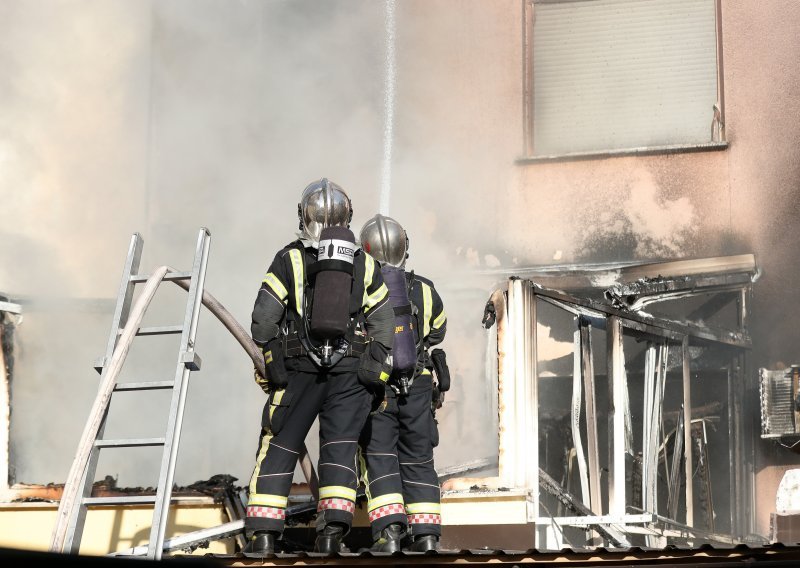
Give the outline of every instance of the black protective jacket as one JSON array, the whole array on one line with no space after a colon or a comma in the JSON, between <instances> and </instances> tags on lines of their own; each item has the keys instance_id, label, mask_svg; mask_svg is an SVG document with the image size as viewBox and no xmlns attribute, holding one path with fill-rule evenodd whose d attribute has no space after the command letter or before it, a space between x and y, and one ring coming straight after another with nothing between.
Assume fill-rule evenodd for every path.
<instances>
[{"instance_id":1,"label":"black protective jacket","mask_svg":"<svg viewBox=\"0 0 800 568\"><path fill-rule=\"evenodd\" d=\"M254 341L263 348L292 322L297 326L305 315L304 310L309 309L313 291L309 286L308 269L316 260L318 250L298 240L291 243L277 253L262 282L252 313L251 334ZM394 333L394 315L388 300L388 290L383 281L379 265L368 253L358 248L354 257L354 271L350 299L350 314L354 321L362 324L367 337L391 349ZM355 357L345 357L344 364L354 364Z\"/></svg>"}]
</instances>

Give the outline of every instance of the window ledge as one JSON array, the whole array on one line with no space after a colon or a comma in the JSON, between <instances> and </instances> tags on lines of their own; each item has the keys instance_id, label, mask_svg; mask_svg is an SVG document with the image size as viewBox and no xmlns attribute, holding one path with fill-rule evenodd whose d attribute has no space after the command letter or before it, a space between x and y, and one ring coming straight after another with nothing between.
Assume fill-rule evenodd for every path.
<instances>
[{"instance_id":1,"label":"window ledge","mask_svg":"<svg viewBox=\"0 0 800 568\"><path fill-rule=\"evenodd\" d=\"M582 152L562 154L524 157L518 158L515 162L520 165L553 162L576 161L602 159L632 156L689 153L726 150L729 142L710 142L700 144L676 145L645 147L615 150Z\"/></svg>"}]
</instances>

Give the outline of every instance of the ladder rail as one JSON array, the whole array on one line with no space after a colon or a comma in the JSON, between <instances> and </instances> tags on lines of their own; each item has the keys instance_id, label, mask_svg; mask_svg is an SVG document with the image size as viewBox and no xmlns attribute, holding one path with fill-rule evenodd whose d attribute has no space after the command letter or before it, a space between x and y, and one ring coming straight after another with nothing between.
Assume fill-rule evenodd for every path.
<instances>
[{"instance_id":1,"label":"ladder rail","mask_svg":"<svg viewBox=\"0 0 800 568\"><path fill-rule=\"evenodd\" d=\"M93 447L79 483L77 502L71 506L69 513L64 544L62 545L63 551L72 554L78 554L79 552L88 509L85 503L87 498L91 497L95 474L99 458L99 449ZM98 430L98 436L102 437L104 433L108 411L108 406L103 416L101 424ZM64 496L62 492L62 501L64 501Z\"/></svg>"},{"instance_id":2,"label":"ladder rail","mask_svg":"<svg viewBox=\"0 0 800 568\"><path fill-rule=\"evenodd\" d=\"M122 276L105 353L100 362L101 384L107 368L107 364L111 359L119 338L119 330L127 323L135 288L135 284L130 281L131 277L139 271L144 241L140 233L135 232L131 238ZM65 551L77 554L80 547L87 511L86 505L80 502L76 506L72 506L67 521L65 542L62 546ZM100 453L96 448L92 448L78 487L81 496L80 500L90 497ZM108 412L108 404L103 414L97 436L102 437Z\"/></svg>"},{"instance_id":3,"label":"ladder rail","mask_svg":"<svg viewBox=\"0 0 800 568\"><path fill-rule=\"evenodd\" d=\"M132 234L127 260L124 268L112 323L103 363L106 364L110 361L119 339L118 330L125 326L129 316L135 288L135 283L130 280L139 270L144 241L139 232Z\"/></svg>"},{"instance_id":4,"label":"ladder rail","mask_svg":"<svg viewBox=\"0 0 800 568\"><path fill-rule=\"evenodd\" d=\"M178 451L186 397L188 392L188 381L192 368L184 362L184 353L193 352L201 305L210 243L210 232L204 227L199 233L192 273L179 355L177 363L175 382L166 431L166 437L152 522L147 557L156 560L161 559Z\"/></svg>"}]
</instances>

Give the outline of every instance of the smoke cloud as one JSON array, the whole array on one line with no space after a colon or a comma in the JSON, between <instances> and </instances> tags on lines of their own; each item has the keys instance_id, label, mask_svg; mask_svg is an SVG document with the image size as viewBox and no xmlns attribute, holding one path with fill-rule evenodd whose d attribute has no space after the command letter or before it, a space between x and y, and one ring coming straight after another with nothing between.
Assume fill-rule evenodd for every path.
<instances>
[{"instance_id":1,"label":"smoke cloud","mask_svg":"<svg viewBox=\"0 0 800 568\"><path fill-rule=\"evenodd\" d=\"M354 231L379 209L384 113L384 3L361 0L224 1L220 0L112 1L67 0L63 2L1 3L0 66L7 70L0 79L0 187L5 215L0 230L0 290L25 303L25 322L18 328L19 350L12 394L12 460L16 482L40 483L64 481L97 388L92 362L104 351L123 262L131 234L138 230L145 240L142 273L163 264L189 269L199 226L207 226L213 234L206 287L247 327L255 294L274 253L294 238L298 195L309 181L325 176L344 186L355 204ZM462 127L475 117L468 92L454 93L445 107L437 99L438 73L458 75L448 67L454 54L417 19L430 10L442 17L445 3L397 5L397 88L390 214L407 227L411 240L410 267L435 281L450 315L447 348L456 386L439 416L442 438L436 465L445 466L496 454L496 410L488 402L484 362L487 338L478 322L490 285L463 277L471 268L455 250L472 244L475 230L492 239L492 224L482 219L486 204L464 199L496 176L498 161L509 167L506 150L477 155L446 132L451 123ZM183 484L225 472L246 483L252 467L263 400L247 356L207 312L201 316L196 347L204 366L191 380L175 482ZM114 400L106 436L157 436L166 417L167 400L137 394ZM162 380L173 376L176 345L159 338L140 338L135 342L121 380ZM158 452L140 451L115 455L109 450L101 457L97 476L114 475L122 486L153 485L157 478ZM144 322L147 326L181 322L185 292L165 283ZM435 42L443 56L430 58L427 42ZM312 432L307 443L313 455L318 447Z\"/></svg>"}]
</instances>

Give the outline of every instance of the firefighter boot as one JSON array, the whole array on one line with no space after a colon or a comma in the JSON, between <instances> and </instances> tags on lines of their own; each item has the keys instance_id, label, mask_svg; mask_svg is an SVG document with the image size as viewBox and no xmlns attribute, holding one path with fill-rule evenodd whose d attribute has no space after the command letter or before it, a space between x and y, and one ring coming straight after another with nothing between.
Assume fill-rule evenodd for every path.
<instances>
[{"instance_id":1,"label":"firefighter boot","mask_svg":"<svg viewBox=\"0 0 800 568\"><path fill-rule=\"evenodd\" d=\"M322 531L317 533L317 535L314 547L314 552L326 554L332 554L340 552L343 549L342 540L345 534L345 525L338 523L327 523L324 527Z\"/></svg>"},{"instance_id":2,"label":"firefighter boot","mask_svg":"<svg viewBox=\"0 0 800 568\"><path fill-rule=\"evenodd\" d=\"M393 553L401 550L401 541L406 537L406 530L402 523L392 523L382 530L378 539L375 541L370 550L374 552L384 552Z\"/></svg>"},{"instance_id":3,"label":"firefighter boot","mask_svg":"<svg viewBox=\"0 0 800 568\"><path fill-rule=\"evenodd\" d=\"M261 531L257 531L252 536L244 548L242 552L245 557L252 558L262 558L275 553L275 543L277 534L273 532Z\"/></svg>"},{"instance_id":4,"label":"firefighter boot","mask_svg":"<svg viewBox=\"0 0 800 568\"><path fill-rule=\"evenodd\" d=\"M413 543L409 546L407 550L413 552L418 552L437 551L439 548L439 537L436 535L420 535L415 537Z\"/></svg>"}]
</instances>

